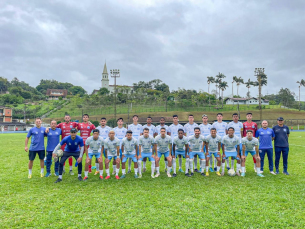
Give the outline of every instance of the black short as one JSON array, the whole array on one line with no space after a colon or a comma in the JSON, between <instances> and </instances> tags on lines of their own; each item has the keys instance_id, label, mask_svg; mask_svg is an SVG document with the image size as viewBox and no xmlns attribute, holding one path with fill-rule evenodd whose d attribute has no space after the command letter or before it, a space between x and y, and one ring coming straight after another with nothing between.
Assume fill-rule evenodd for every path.
<instances>
[{"instance_id":1,"label":"black short","mask_svg":"<svg viewBox=\"0 0 305 229\"><path fill-rule=\"evenodd\" d=\"M38 155L40 160L43 160L45 157L45 150L42 150L38 151L29 151L29 160L33 161L35 158L37 153Z\"/></svg>"}]
</instances>

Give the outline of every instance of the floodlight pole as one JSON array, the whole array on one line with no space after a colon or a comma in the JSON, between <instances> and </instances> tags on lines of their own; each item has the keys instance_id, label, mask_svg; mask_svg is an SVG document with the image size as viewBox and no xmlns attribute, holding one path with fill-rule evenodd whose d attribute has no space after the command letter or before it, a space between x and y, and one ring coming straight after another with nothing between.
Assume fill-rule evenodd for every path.
<instances>
[{"instance_id":1,"label":"floodlight pole","mask_svg":"<svg viewBox=\"0 0 305 229\"><path fill-rule=\"evenodd\" d=\"M114 109L115 107L114 112L114 117L116 121L116 100L117 96L116 83L116 78L120 77L120 70L118 69L112 69L114 70L110 70L111 77L114 78L115 82L114 87L115 85L115 100Z\"/></svg>"}]
</instances>

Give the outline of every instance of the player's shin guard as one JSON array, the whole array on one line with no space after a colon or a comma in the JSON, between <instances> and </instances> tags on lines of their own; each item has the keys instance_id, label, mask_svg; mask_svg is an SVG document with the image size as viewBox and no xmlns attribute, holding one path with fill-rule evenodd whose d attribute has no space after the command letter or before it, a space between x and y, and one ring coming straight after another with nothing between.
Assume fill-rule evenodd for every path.
<instances>
[{"instance_id":1,"label":"player's shin guard","mask_svg":"<svg viewBox=\"0 0 305 229\"><path fill-rule=\"evenodd\" d=\"M216 168L217 162L217 160L214 156L214 168Z\"/></svg>"},{"instance_id":2,"label":"player's shin guard","mask_svg":"<svg viewBox=\"0 0 305 229\"><path fill-rule=\"evenodd\" d=\"M138 171L141 176L142 173L141 169L142 167L142 161L140 160L136 163L138 163L138 169L139 167ZM144 164L143 167L144 169ZM144 163L144 162L143 161L143 163Z\"/></svg>"},{"instance_id":3,"label":"player's shin guard","mask_svg":"<svg viewBox=\"0 0 305 229\"><path fill-rule=\"evenodd\" d=\"M225 163L222 163L221 166L222 172L226 171L225 170Z\"/></svg>"},{"instance_id":4,"label":"player's shin guard","mask_svg":"<svg viewBox=\"0 0 305 229\"><path fill-rule=\"evenodd\" d=\"M176 173L176 158L173 158L172 162L173 172L175 175Z\"/></svg>"},{"instance_id":5,"label":"player's shin guard","mask_svg":"<svg viewBox=\"0 0 305 229\"><path fill-rule=\"evenodd\" d=\"M96 169L96 171L99 171L99 163L95 163Z\"/></svg>"},{"instance_id":6,"label":"player's shin guard","mask_svg":"<svg viewBox=\"0 0 305 229\"><path fill-rule=\"evenodd\" d=\"M182 155L179 159L179 169L182 169Z\"/></svg>"},{"instance_id":7,"label":"player's shin guard","mask_svg":"<svg viewBox=\"0 0 305 229\"><path fill-rule=\"evenodd\" d=\"M190 160L189 158L186 158L185 167L185 173L187 174L188 173Z\"/></svg>"},{"instance_id":8,"label":"player's shin guard","mask_svg":"<svg viewBox=\"0 0 305 229\"><path fill-rule=\"evenodd\" d=\"M191 159L189 161L189 166L192 174L194 172L193 169L193 161L195 160Z\"/></svg>"},{"instance_id":9,"label":"player's shin guard","mask_svg":"<svg viewBox=\"0 0 305 229\"><path fill-rule=\"evenodd\" d=\"M131 171L131 167L132 159L130 158L128 158L128 171Z\"/></svg>"},{"instance_id":10,"label":"player's shin guard","mask_svg":"<svg viewBox=\"0 0 305 229\"><path fill-rule=\"evenodd\" d=\"M229 165L229 157L227 157L226 160L227 167L231 167Z\"/></svg>"},{"instance_id":11,"label":"player's shin guard","mask_svg":"<svg viewBox=\"0 0 305 229\"><path fill-rule=\"evenodd\" d=\"M155 168L155 164L154 160L151 164L151 175L154 175Z\"/></svg>"},{"instance_id":12,"label":"player's shin guard","mask_svg":"<svg viewBox=\"0 0 305 229\"><path fill-rule=\"evenodd\" d=\"M239 173L241 166L242 165L237 163L236 166L236 173ZM234 169L234 168L233 167L233 169Z\"/></svg>"},{"instance_id":13,"label":"player's shin guard","mask_svg":"<svg viewBox=\"0 0 305 229\"><path fill-rule=\"evenodd\" d=\"M209 167L212 168L213 168L213 156L211 154L211 157L209 159ZM216 167L215 165L214 167Z\"/></svg>"},{"instance_id":14,"label":"player's shin guard","mask_svg":"<svg viewBox=\"0 0 305 229\"><path fill-rule=\"evenodd\" d=\"M194 165L195 169L198 169L197 163L198 161L198 157L194 157L194 159L191 159L194 161Z\"/></svg>"},{"instance_id":15,"label":"player's shin guard","mask_svg":"<svg viewBox=\"0 0 305 229\"><path fill-rule=\"evenodd\" d=\"M204 173L206 165L206 160L202 160L200 158L200 160L201 173Z\"/></svg>"},{"instance_id":16,"label":"player's shin guard","mask_svg":"<svg viewBox=\"0 0 305 229\"><path fill-rule=\"evenodd\" d=\"M138 168L134 168L135 175L137 175L138 171ZM141 170L140 168L139 170Z\"/></svg>"},{"instance_id":17,"label":"player's shin guard","mask_svg":"<svg viewBox=\"0 0 305 229\"><path fill-rule=\"evenodd\" d=\"M229 168L234 169L234 159L231 159L231 167Z\"/></svg>"},{"instance_id":18,"label":"player's shin guard","mask_svg":"<svg viewBox=\"0 0 305 229\"><path fill-rule=\"evenodd\" d=\"M144 170L146 167L146 161L143 161L143 168ZM138 167L141 168L142 168L142 167ZM139 173L140 175L140 172Z\"/></svg>"}]
</instances>

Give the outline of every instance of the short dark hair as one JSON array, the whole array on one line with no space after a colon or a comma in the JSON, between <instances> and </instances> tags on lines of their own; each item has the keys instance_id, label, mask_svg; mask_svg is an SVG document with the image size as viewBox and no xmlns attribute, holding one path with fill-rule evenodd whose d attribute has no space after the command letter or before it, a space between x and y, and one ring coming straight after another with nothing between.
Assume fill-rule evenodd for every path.
<instances>
[{"instance_id":1,"label":"short dark hair","mask_svg":"<svg viewBox=\"0 0 305 229\"><path fill-rule=\"evenodd\" d=\"M133 118L136 117L137 117L139 116L135 114L134 116L133 114Z\"/></svg>"},{"instance_id":2,"label":"short dark hair","mask_svg":"<svg viewBox=\"0 0 305 229\"><path fill-rule=\"evenodd\" d=\"M147 131L145 130L149 131L149 128L146 127L142 130L145 131Z\"/></svg>"},{"instance_id":3,"label":"short dark hair","mask_svg":"<svg viewBox=\"0 0 305 229\"><path fill-rule=\"evenodd\" d=\"M117 119L117 122L120 120L124 121L122 117L121 117Z\"/></svg>"},{"instance_id":4,"label":"short dark hair","mask_svg":"<svg viewBox=\"0 0 305 229\"><path fill-rule=\"evenodd\" d=\"M250 129L246 131L248 133L249 132L253 133L253 130L250 130Z\"/></svg>"},{"instance_id":5,"label":"short dark hair","mask_svg":"<svg viewBox=\"0 0 305 229\"><path fill-rule=\"evenodd\" d=\"M233 129L235 132L235 129L233 127L229 127L228 130Z\"/></svg>"},{"instance_id":6,"label":"short dark hair","mask_svg":"<svg viewBox=\"0 0 305 229\"><path fill-rule=\"evenodd\" d=\"M216 128L214 128L214 127L210 129L210 131L214 130L217 131Z\"/></svg>"},{"instance_id":7,"label":"short dark hair","mask_svg":"<svg viewBox=\"0 0 305 229\"><path fill-rule=\"evenodd\" d=\"M132 134L132 132L133 131L129 130L125 133L128 134Z\"/></svg>"},{"instance_id":8,"label":"short dark hair","mask_svg":"<svg viewBox=\"0 0 305 229\"><path fill-rule=\"evenodd\" d=\"M251 111L250 113L249 111L246 115L250 115L248 114L252 115Z\"/></svg>"},{"instance_id":9,"label":"short dark hair","mask_svg":"<svg viewBox=\"0 0 305 229\"><path fill-rule=\"evenodd\" d=\"M160 129L160 133L163 128L166 132L166 128L162 127Z\"/></svg>"},{"instance_id":10,"label":"short dark hair","mask_svg":"<svg viewBox=\"0 0 305 229\"><path fill-rule=\"evenodd\" d=\"M102 117L101 120L106 120L106 118L104 117Z\"/></svg>"},{"instance_id":11,"label":"short dark hair","mask_svg":"<svg viewBox=\"0 0 305 229\"><path fill-rule=\"evenodd\" d=\"M174 115L172 116L173 118L176 117L178 118L178 115Z\"/></svg>"},{"instance_id":12,"label":"short dark hair","mask_svg":"<svg viewBox=\"0 0 305 229\"><path fill-rule=\"evenodd\" d=\"M178 128L178 132L182 131L184 134L184 130L180 128L179 130Z\"/></svg>"},{"instance_id":13,"label":"short dark hair","mask_svg":"<svg viewBox=\"0 0 305 229\"><path fill-rule=\"evenodd\" d=\"M101 132L97 129L95 129L91 132L96 133L97 131L97 133Z\"/></svg>"},{"instance_id":14,"label":"short dark hair","mask_svg":"<svg viewBox=\"0 0 305 229\"><path fill-rule=\"evenodd\" d=\"M65 114L65 116L71 116L69 114Z\"/></svg>"},{"instance_id":15,"label":"short dark hair","mask_svg":"<svg viewBox=\"0 0 305 229\"><path fill-rule=\"evenodd\" d=\"M83 118L84 116L88 116L89 119L89 115L87 114L83 114Z\"/></svg>"},{"instance_id":16,"label":"short dark hair","mask_svg":"<svg viewBox=\"0 0 305 229\"><path fill-rule=\"evenodd\" d=\"M149 119L149 118L152 119L152 118L153 117L149 116L146 118Z\"/></svg>"},{"instance_id":17,"label":"short dark hair","mask_svg":"<svg viewBox=\"0 0 305 229\"><path fill-rule=\"evenodd\" d=\"M160 120L162 119L166 120L165 119L164 117L161 117Z\"/></svg>"},{"instance_id":18,"label":"short dark hair","mask_svg":"<svg viewBox=\"0 0 305 229\"><path fill-rule=\"evenodd\" d=\"M221 113L217 113L217 117L219 115L223 116L223 114Z\"/></svg>"},{"instance_id":19,"label":"short dark hair","mask_svg":"<svg viewBox=\"0 0 305 229\"><path fill-rule=\"evenodd\" d=\"M52 119L50 123L52 123L54 120L57 124L57 121L53 119L53 121Z\"/></svg>"},{"instance_id":20,"label":"short dark hair","mask_svg":"<svg viewBox=\"0 0 305 229\"><path fill-rule=\"evenodd\" d=\"M238 114L237 113L234 113L233 112L232 117L236 115L238 116Z\"/></svg>"},{"instance_id":21,"label":"short dark hair","mask_svg":"<svg viewBox=\"0 0 305 229\"><path fill-rule=\"evenodd\" d=\"M193 116L191 117L195 117L191 114L189 114L188 117Z\"/></svg>"},{"instance_id":22,"label":"short dark hair","mask_svg":"<svg viewBox=\"0 0 305 229\"><path fill-rule=\"evenodd\" d=\"M41 120L41 118L40 117L36 117L35 121L36 120L38 119Z\"/></svg>"},{"instance_id":23,"label":"short dark hair","mask_svg":"<svg viewBox=\"0 0 305 229\"><path fill-rule=\"evenodd\" d=\"M197 130L197 128L200 132L200 128L199 127L195 127L194 130Z\"/></svg>"}]
</instances>

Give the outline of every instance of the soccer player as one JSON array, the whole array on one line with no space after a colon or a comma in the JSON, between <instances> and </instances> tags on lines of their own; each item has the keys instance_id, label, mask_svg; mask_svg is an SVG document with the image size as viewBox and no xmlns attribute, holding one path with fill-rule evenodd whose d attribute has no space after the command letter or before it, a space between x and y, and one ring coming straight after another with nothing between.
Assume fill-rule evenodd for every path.
<instances>
[{"instance_id":1,"label":"soccer player","mask_svg":"<svg viewBox=\"0 0 305 229\"><path fill-rule=\"evenodd\" d=\"M120 157L119 159L120 153L120 143L119 139L115 137L115 133L112 129L109 133L109 137L104 141L104 146L106 157L105 162L105 166L107 175L105 179L110 179L109 164L111 161L113 157L114 159L115 161L116 159L116 173L115 178L118 179L119 179L118 173L119 175L120 161Z\"/></svg>"},{"instance_id":2,"label":"soccer player","mask_svg":"<svg viewBox=\"0 0 305 229\"><path fill-rule=\"evenodd\" d=\"M225 137L227 133L227 123L222 121L223 117L223 114L221 113L217 113L217 121L213 123L212 127L216 129L218 135L223 139L224 135ZM217 160L214 156L214 171L218 170L217 169L216 164L217 166ZM229 159L227 159L227 169L230 169L229 164Z\"/></svg>"},{"instance_id":3,"label":"soccer player","mask_svg":"<svg viewBox=\"0 0 305 229\"><path fill-rule=\"evenodd\" d=\"M87 157L86 159L85 170L85 175L84 180L87 180L88 178L89 167L91 163L93 156L95 156L95 159L98 160L99 164L99 167L98 167L100 175L99 178L101 181L103 178L103 160L102 153L104 149L104 142L103 138L99 136L99 130L97 129L95 129L91 132L93 132L93 136L88 137L85 142L85 153Z\"/></svg>"},{"instance_id":4,"label":"soccer player","mask_svg":"<svg viewBox=\"0 0 305 229\"><path fill-rule=\"evenodd\" d=\"M47 155L47 161L46 166L47 172L45 176L47 177L51 176L51 167L50 169L52 162L52 154L56 146L59 144L60 140L61 130L60 128L56 128L57 124L58 123L54 120L52 120L50 124L50 128L51 127L46 135L47 135L47 149L46 147ZM54 167L55 176L57 176L59 175L58 171L59 167L59 161L56 161Z\"/></svg>"},{"instance_id":5,"label":"soccer player","mask_svg":"<svg viewBox=\"0 0 305 229\"><path fill-rule=\"evenodd\" d=\"M100 126L97 127L98 131L99 129L99 135L103 138L104 142L109 136L109 133L112 128L106 125L107 121L105 117L102 117L100 121ZM114 159L113 164L114 162L113 167L113 174L114 176L116 166L115 161ZM94 175L96 175L97 174L99 169L98 168L99 164L97 162L96 165L96 171ZM103 153L105 158L106 158L105 149L105 147Z\"/></svg>"},{"instance_id":6,"label":"soccer player","mask_svg":"<svg viewBox=\"0 0 305 229\"><path fill-rule=\"evenodd\" d=\"M155 168L155 157L153 152L152 151L152 146L154 146L155 139L151 136L149 134L149 130L146 126L143 130L143 135L139 137L138 144L139 149L138 164L138 168L140 168L141 168L141 163L143 159L147 158L150 160L151 164L151 177L154 178L155 178L154 174ZM142 176L142 174L141 169L139 169L139 178L143 177Z\"/></svg>"},{"instance_id":7,"label":"soccer player","mask_svg":"<svg viewBox=\"0 0 305 229\"><path fill-rule=\"evenodd\" d=\"M237 113L234 113L232 116L233 122L232 120L229 124L228 122L227 128L232 127L233 127L235 131L234 130L234 134L238 137L239 137L240 141L239 145L240 147L240 151L242 150L242 146L241 142L243 130L243 125L240 121L239 123L239 117ZM231 167L229 167L234 169L234 160L231 156ZM238 153L241 154L241 152Z\"/></svg>"},{"instance_id":8,"label":"soccer player","mask_svg":"<svg viewBox=\"0 0 305 229\"><path fill-rule=\"evenodd\" d=\"M167 176L170 177L171 177L171 173L170 175L172 161L171 154L172 150L171 137L167 135L166 134L166 130L165 128L161 128L160 132L161 134L155 137L155 152L157 152L156 161L156 173L155 177L159 177L160 176L159 163L160 159L162 156L163 154L167 159L168 163L167 172Z\"/></svg>"},{"instance_id":9,"label":"soccer player","mask_svg":"<svg viewBox=\"0 0 305 229\"><path fill-rule=\"evenodd\" d=\"M177 135L178 137L178 130L180 129L184 129L184 127L180 124L179 123L178 115L173 115L173 124L170 125L168 130L169 134L170 135L172 140L172 145L173 143L174 139ZM185 172L182 169L182 159L181 155L177 156L179 157L179 172ZM165 161L166 165L167 168L168 163L169 162Z\"/></svg>"},{"instance_id":10,"label":"soccer player","mask_svg":"<svg viewBox=\"0 0 305 229\"><path fill-rule=\"evenodd\" d=\"M241 161L242 170L241 176L245 176L245 164L248 153L251 153L252 156L256 158L256 171L258 176L263 177L264 177L260 172L260 161L258 145L258 139L253 137L253 131L251 130L247 130L247 136L243 138L242 139L242 158L241 156L242 162ZM255 147L255 151L254 149Z\"/></svg>"},{"instance_id":11,"label":"soccer player","mask_svg":"<svg viewBox=\"0 0 305 229\"><path fill-rule=\"evenodd\" d=\"M124 139L123 137L121 149L122 151L122 176L119 178L121 179L125 178L125 174L126 174L125 170L125 166L127 159L127 158L131 158L134 163L135 178L138 178L138 174L137 176L138 170L138 166L136 154L137 150L137 146L138 144L136 139L132 137L132 131L128 130Z\"/></svg>"},{"instance_id":12,"label":"soccer player","mask_svg":"<svg viewBox=\"0 0 305 229\"><path fill-rule=\"evenodd\" d=\"M170 135L169 131L169 127L166 125L165 124L165 119L166 118L162 117L160 119L160 125L156 126L155 131L156 131L156 135L160 135L160 131L162 127L166 129L167 135Z\"/></svg>"},{"instance_id":13,"label":"soccer player","mask_svg":"<svg viewBox=\"0 0 305 229\"><path fill-rule=\"evenodd\" d=\"M133 123L128 126L128 130L131 130L133 134L133 136L137 141L142 134L143 132L143 126L140 124L138 124L138 115L133 115ZM131 157L128 161L128 173L132 172L131 171ZM138 156L138 151L137 154Z\"/></svg>"},{"instance_id":14,"label":"soccer player","mask_svg":"<svg viewBox=\"0 0 305 229\"><path fill-rule=\"evenodd\" d=\"M213 157L212 156L213 154L215 159L216 157L217 163L217 167L216 174L219 176L221 176L220 172L221 160L220 150L221 146L221 138L218 134L217 136L217 132L216 128L211 128L210 133L210 135L206 136L205 139L206 157L206 176L209 176L209 159Z\"/></svg>"},{"instance_id":15,"label":"soccer player","mask_svg":"<svg viewBox=\"0 0 305 229\"><path fill-rule=\"evenodd\" d=\"M82 182L82 176L81 178L82 170L82 158L84 150L84 146L83 139L79 136L77 135L77 131L78 132L76 128L71 128L70 131L70 135L66 136L55 148L53 152L53 157L56 157L56 154L55 154L58 149L64 145L65 145L65 147L63 155L59 163L59 176L55 183L61 182L62 180L63 167L66 160L72 156L77 160L78 166L78 180Z\"/></svg>"},{"instance_id":16,"label":"soccer player","mask_svg":"<svg viewBox=\"0 0 305 229\"><path fill-rule=\"evenodd\" d=\"M222 171L221 175L224 176L225 170L225 160L230 156L237 160L236 171L236 173L239 177L240 175L239 171L240 169L240 150L239 139L234 133L234 129L233 127L229 127L228 130L228 135L224 136L222 139L222 149L223 153L222 158ZM233 169L235 168L230 168ZM237 148L236 146L237 144Z\"/></svg>"},{"instance_id":17,"label":"soccer player","mask_svg":"<svg viewBox=\"0 0 305 229\"><path fill-rule=\"evenodd\" d=\"M289 144L288 139L290 132L288 126L284 125L284 118L280 116L277 120L278 125L274 126L273 129L275 136L274 140L275 154L275 160L276 174L279 174L279 163L282 152L283 158L283 172L285 175L289 175L288 170L287 172L288 162Z\"/></svg>"},{"instance_id":18,"label":"soccer player","mask_svg":"<svg viewBox=\"0 0 305 229\"><path fill-rule=\"evenodd\" d=\"M62 132L61 139L62 140L67 136L71 135L70 134L70 130L73 128L76 128L78 124L75 122L71 122L71 118L69 114L66 114L64 118L65 122L61 123L56 126L56 128L60 128ZM73 171L72 170L73 160L71 156L69 159L69 167L70 165L69 173L70 175L74 175ZM64 151L65 149L65 145L62 145L61 149ZM64 168L63 167L63 172L65 172ZM48 133L48 128L47 131Z\"/></svg>"},{"instance_id":19,"label":"soccer player","mask_svg":"<svg viewBox=\"0 0 305 229\"><path fill-rule=\"evenodd\" d=\"M92 130L94 130L96 128L92 123L88 121L89 119L89 115L87 114L83 114L83 122L77 124L77 128L80 132L80 135L82 138L85 146L85 143L88 137L90 137ZM89 164L89 171L91 174L91 164ZM98 168L97 171L99 170Z\"/></svg>"},{"instance_id":20,"label":"soccer player","mask_svg":"<svg viewBox=\"0 0 305 229\"><path fill-rule=\"evenodd\" d=\"M46 128L42 127L41 126L41 118L36 117L38 118L35 119L35 124L36 126L30 129L25 140L25 151L28 152L28 150L29 150L29 165L28 163L29 173L28 178L32 178L32 172L33 162L36 156L36 154L38 154L40 161L41 172L39 176L44 177L44 163L45 151L44 140ZM31 141L30 148L31 149L28 149L28 143L30 137L31 137Z\"/></svg>"},{"instance_id":21,"label":"soccer player","mask_svg":"<svg viewBox=\"0 0 305 229\"><path fill-rule=\"evenodd\" d=\"M262 123L262 128L258 129L256 132L256 138L260 139L259 140L259 153L261 160L261 171L259 172L263 173L264 162L265 154L267 153L269 164L269 169L271 174L276 175L276 174L273 170L273 150L272 141L274 140L275 136L274 131L270 128L268 128L268 123L265 119Z\"/></svg>"},{"instance_id":22,"label":"soccer player","mask_svg":"<svg viewBox=\"0 0 305 229\"><path fill-rule=\"evenodd\" d=\"M147 125L146 123L143 127L144 130L144 128L148 128L149 130L149 135L153 137L155 137L157 134L156 127L150 123L152 123L152 119L149 115L149 117L147 117ZM147 158L144 158L143 161L143 172L147 171L146 170L146 162Z\"/></svg>"},{"instance_id":23,"label":"soccer player","mask_svg":"<svg viewBox=\"0 0 305 229\"><path fill-rule=\"evenodd\" d=\"M189 164L189 157L187 157L188 149L188 140L186 136L184 136L184 130L182 129L178 129L178 136L175 137L173 143L173 157L172 161L173 169L173 177L176 177L176 159L178 155L182 156L186 158L186 171L188 171ZM188 175L188 172L187 173L184 175Z\"/></svg>"},{"instance_id":24,"label":"soccer player","mask_svg":"<svg viewBox=\"0 0 305 229\"><path fill-rule=\"evenodd\" d=\"M203 123L199 125L200 131L201 131L201 135L204 135L202 136L207 137L211 132L210 133L212 126L212 125L208 123L208 117L205 113L204 115L203 113L202 118ZM209 170L210 172L214 172L213 167L212 169L213 163L213 158L214 157L210 156L210 165ZM205 152L207 152L206 147L204 148ZM208 162L207 164L209 164Z\"/></svg>"},{"instance_id":25,"label":"soccer player","mask_svg":"<svg viewBox=\"0 0 305 229\"><path fill-rule=\"evenodd\" d=\"M194 156L197 154L200 160L201 175L204 176L205 176L204 170L205 172L205 166L206 162L204 152L204 145L205 147L204 137L201 135L199 127L195 127L194 130L194 135L193 135L188 138L189 144L189 155L190 161L189 165L191 173L191 177L192 176L194 175L193 170L193 164Z\"/></svg>"},{"instance_id":26,"label":"soccer player","mask_svg":"<svg viewBox=\"0 0 305 229\"><path fill-rule=\"evenodd\" d=\"M246 117L247 121L243 123L243 137L246 137L247 136L247 132L248 130L252 130L253 132L253 136L256 136L257 126L257 124L256 123L252 121L252 113L250 112L249 111L246 115ZM254 170L256 173L256 162L255 157L253 157L254 166Z\"/></svg>"},{"instance_id":27,"label":"soccer player","mask_svg":"<svg viewBox=\"0 0 305 229\"><path fill-rule=\"evenodd\" d=\"M123 118L118 118L117 120L117 124L118 126L113 129L115 133L115 137L117 137L120 141L120 159L122 159L122 152L121 148L122 144L122 141L126 136L127 129L124 127L123 126L124 123ZM113 160L113 171L115 171L115 169L116 165L115 160ZM115 173L111 174L114 175L114 174Z\"/></svg>"}]
</instances>

